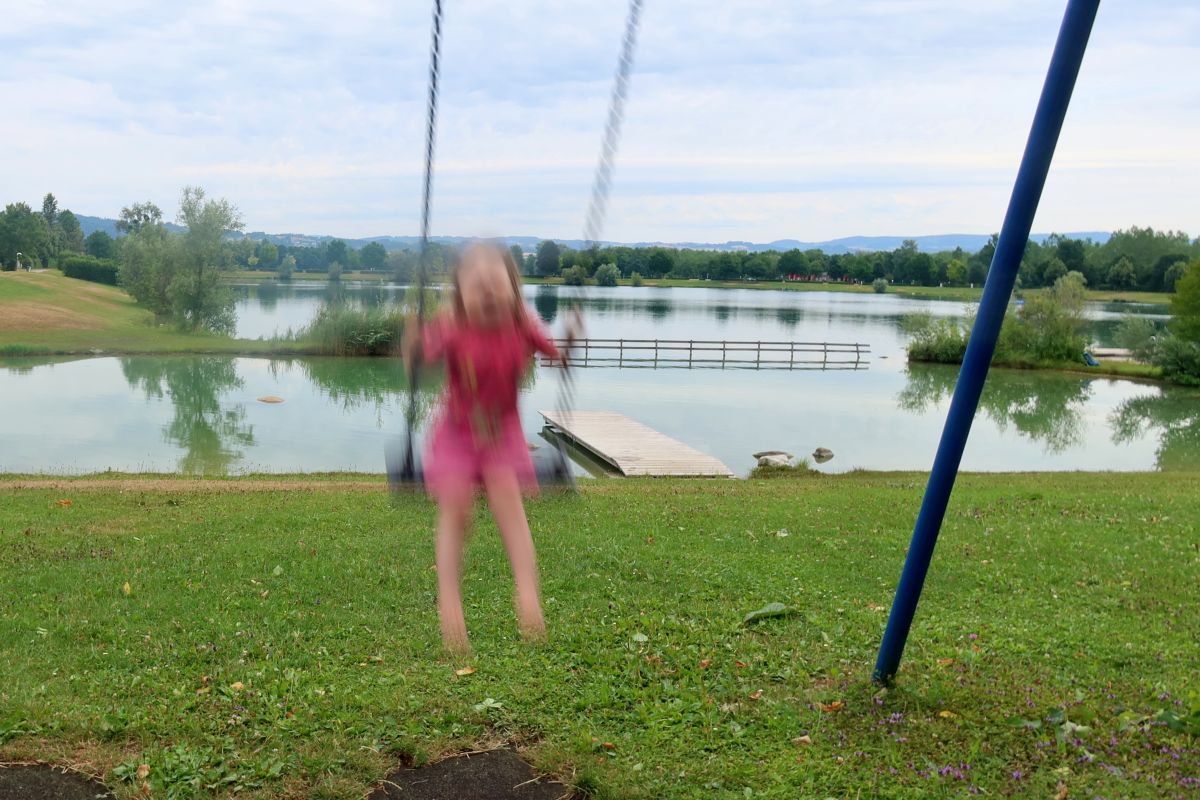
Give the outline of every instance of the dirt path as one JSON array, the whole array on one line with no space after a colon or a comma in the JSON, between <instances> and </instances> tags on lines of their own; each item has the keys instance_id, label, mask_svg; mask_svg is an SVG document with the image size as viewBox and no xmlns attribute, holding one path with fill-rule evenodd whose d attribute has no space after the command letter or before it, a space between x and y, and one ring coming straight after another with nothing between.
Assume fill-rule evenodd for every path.
<instances>
[{"instance_id":1,"label":"dirt path","mask_svg":"<svg viewBox=\"0 0 1200 800\"><path fill-rule=\"evenodd\" d=\"M357 491L366 492L387 491L387 483L381 478L310 480L283 479L277 480L253 478L241 479L150 478L86 478L72 479L22 478L0 479L0 492L34 490L77 491L168 492L193 493L200 492L223 493L280 492L286 491L331 492Z\"/></svg>"}]
</instances>

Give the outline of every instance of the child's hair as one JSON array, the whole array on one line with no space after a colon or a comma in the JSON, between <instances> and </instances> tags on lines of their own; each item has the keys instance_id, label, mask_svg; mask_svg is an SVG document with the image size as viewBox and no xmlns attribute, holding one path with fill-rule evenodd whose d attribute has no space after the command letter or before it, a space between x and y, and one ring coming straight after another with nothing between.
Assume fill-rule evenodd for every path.
<instances>
[{"instance_id":1,"label":"child's hair","mask_svg":"<svg viewBox=\"0 0 1200 800\"><path fill-rule=\"evenodd\" d=\"M522 292L522 282L519 270L512 252L501 239L472 240L460 250L450 270L450 278L452 289L452 302L456 318L460 322L466 318L465 310L461 297L460 274L467 255L473 250L491 250L499 256L504 264L513 293L514 322L524 323L526 319L526 310Z\"/></svg>"}]
</instances>

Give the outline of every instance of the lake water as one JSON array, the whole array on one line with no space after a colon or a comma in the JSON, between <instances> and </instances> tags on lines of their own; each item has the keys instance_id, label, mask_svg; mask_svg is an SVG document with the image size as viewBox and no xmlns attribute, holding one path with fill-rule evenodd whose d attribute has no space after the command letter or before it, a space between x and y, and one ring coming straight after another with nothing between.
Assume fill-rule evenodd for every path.
<instances>
[{"instance_id":1,"label":"lake water","mask_svg":"<svg viewBox=\"0 0 1200 800\"><path fill-rule=\"evenodd\" d=\"M780 448L803 456L819 446L834 450L835 458L817 468L833 472L854 469L929 469L958 371L952 367L905 364L902 319L915 312L955 317L966 313L963 304L864 294L711 289L588 288L581 299L590 337L859 342L872 348L865 371L583 369L577 372L575 407L621 412L719 458L741 475L753 467L752 452ZM0 472L84 473L107 469L217 474L341 470L382 471L384 443L401 431L407 394L400 364L389 359L271 359L204 356L137 357L60 360L8 359L0 362ZM966 470L1139 470L1200 468L1200 392L1083 376L999 370L992 372L963 462ZM395 298L403 287L299 285L239 288L239 336L258 337L300 328L328 301L374 303ZM523 422L532 441L541 427L539 411L556 407L560 371L539 366L521 397ZM1118 319L1131 310L1161 319L1160 307L1096 306L1089 308L1092 337L1108 345ZM580 291L558 287L528 287L528 300L556 330L560 306ZM422 409L432 406L439 387L425 386L419 398ZM258 402L266 394L284 398L280 405Z\"/></svg>"}]
</instances>

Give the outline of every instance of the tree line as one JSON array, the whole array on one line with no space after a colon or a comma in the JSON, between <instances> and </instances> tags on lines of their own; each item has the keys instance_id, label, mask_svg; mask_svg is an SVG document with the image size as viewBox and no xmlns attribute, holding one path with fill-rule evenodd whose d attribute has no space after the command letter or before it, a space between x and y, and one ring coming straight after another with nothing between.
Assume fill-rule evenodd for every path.
<instances>
[{"instance_id":1,"label":"tree line","mask_svg":"<svg viewBox=\"0 0 1200 800\"><path fill-rule=\"evenodd\" d=\"M895 284L922 286L980 286L985 282L998 239L995 234L978 252L957 249L934 253L921 252L913 239L892 250L829 255L818 249L756 252L736 252L649 247L605 247L579 251L551 241L540 242L535 253L525 258L527 273L541 277L561 277L576 283L581 274L594 280L608 264L623 278L703 279L729 281L820 280L868 284L880 280ZM1042 243L1030 240L1025 250L1018 274L1020 288L1050 287L1070 272L1079 272L1091 288L1129 289L1172 292L1189 262L1200 260L1200 238L1192 239L1186 233L1133 227L1115 232L1106 242L1052 235Z\"/></svg>"}]
</instances>

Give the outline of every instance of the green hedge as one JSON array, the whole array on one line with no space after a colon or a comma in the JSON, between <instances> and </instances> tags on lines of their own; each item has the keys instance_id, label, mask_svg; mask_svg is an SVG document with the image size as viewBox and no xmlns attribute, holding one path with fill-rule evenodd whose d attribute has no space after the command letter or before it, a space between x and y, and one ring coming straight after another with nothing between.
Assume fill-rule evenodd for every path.
<instances>
[{"instance_id":1,"label":"green hedge","mask_svg":"<svg viewBox=\"0 0 1200 800\"><path fill-rule=\"evenodd\" d=\"M70 255L61 259L60 268L65 276L114 286L118 285L118 267L116 261L105 259L101 259L88 255Z\"/></svg>"}]
</instances>

